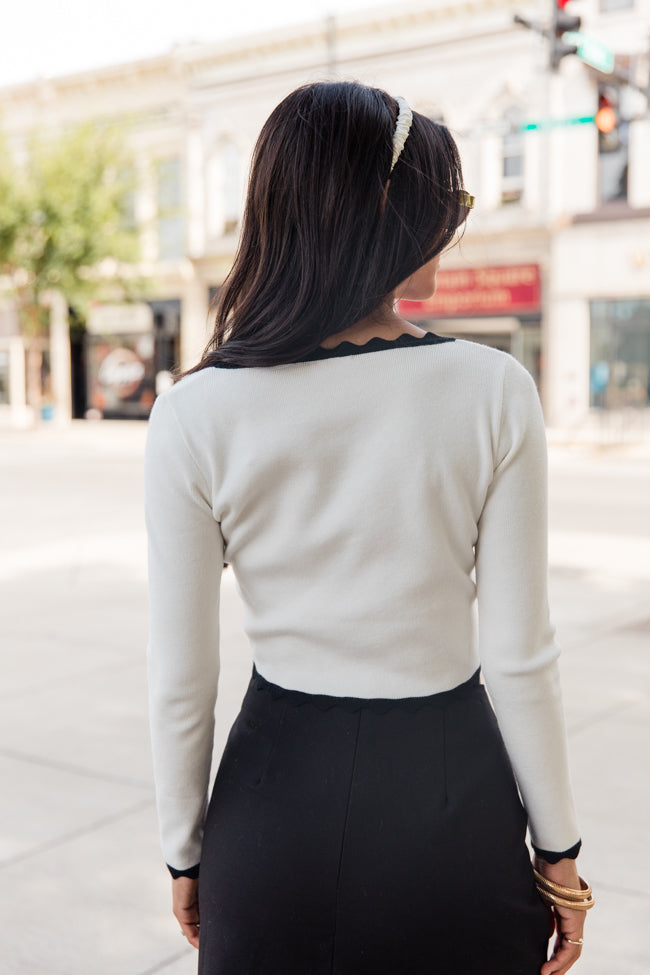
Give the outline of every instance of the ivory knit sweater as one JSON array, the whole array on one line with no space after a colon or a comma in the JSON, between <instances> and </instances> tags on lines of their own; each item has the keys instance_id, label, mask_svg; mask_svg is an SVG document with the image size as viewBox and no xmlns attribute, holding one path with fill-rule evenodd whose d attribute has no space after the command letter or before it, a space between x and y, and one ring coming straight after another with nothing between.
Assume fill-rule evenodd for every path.
<instances>
[{"instance_id":1,"label":"ivory knit sweater","mask_svg":"<svg viewBox=\"0 0 650 975\"><path fill-rule=\"evenodd\" d=\"M185 378L157 399L151 415L145 462L146 519L149 537L150 633L148 652L152 746L163 854L168 864L181 871L198 863L209 782L219 667L219 590L223 561L232 565L244 604L245 626L258 672L285 688L338 696L398 698L433 694L463 683L480 666L516 776L534 844L544 850L565 851L579 839L570 785L556 645L547 602L546 440L540 405L531 375L509 355L469 342L405 335L394 341L375 339L361 347L346 343L295 364L234 369L211 367Z\"/></svg>"}]
</instances>

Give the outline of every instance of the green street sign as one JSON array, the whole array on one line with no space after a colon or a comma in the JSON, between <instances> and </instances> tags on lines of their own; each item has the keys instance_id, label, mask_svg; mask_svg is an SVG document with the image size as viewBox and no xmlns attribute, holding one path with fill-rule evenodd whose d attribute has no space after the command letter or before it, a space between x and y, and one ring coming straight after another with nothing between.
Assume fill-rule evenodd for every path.
<instances>
[{"instance_id":1,"label":"green street sign","mask_svg":"<svg viewBox=\"0 0 650 975\"><path fill-rule=\"evenodd\" d=\"M605 44L580 32L575 32L566 32L562 35L562 39L565 43L577 46L577 56L586 63L600 71L609 74L614 70L614 54Z\"/></svg>"},{"instance_id":2,"label":"green street sign","mask_svg":"<svg viewBox=\"0 0 650 975\"><path fill-rule=\"evenodd\" d=\"M595 123L595 115L588 116L571 117L560 119L550 119L526 122L519 127L521 132L544 130L557 127L563 127Z\"/></svg>"}]
</instances>

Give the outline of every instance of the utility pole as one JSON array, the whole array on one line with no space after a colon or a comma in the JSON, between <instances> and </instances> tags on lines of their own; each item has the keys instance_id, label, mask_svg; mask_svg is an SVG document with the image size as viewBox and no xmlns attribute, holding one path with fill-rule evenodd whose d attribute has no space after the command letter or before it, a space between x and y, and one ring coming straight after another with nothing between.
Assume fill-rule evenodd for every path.
<instances>
[{"instance_id":1,"label":"utility pole","mask_svg":"<svg viewBox=\"0 0 650 975\"><path fill-rule=\"evenodd\" d=\"M577 54L579 50L579 44L566 42L562 36L568 32L575 34L581 29L581 17L567 14L564 8L569 0L552 0L552 13L550 26L543 25L516 14L513 19L515 23L543 36L549 40L549 67L552 72L557 72L561 61L565 56Z\"/></svg>"},{"instance_id":2,"label":"utility pole","mask_svg":"<svg viewBox=\"0 0 650 975\"><path fill-rule=\"evenodd\" d=\"M581 29L581 17L567 14L564 8L569 0L553 0L552 11L552 21L550 31L550 70L556 72L562 59L568 55L578 54L579 45L574 43L565 41L563 35L569 32L576 33Z\"/></svg>"}]
</instances>

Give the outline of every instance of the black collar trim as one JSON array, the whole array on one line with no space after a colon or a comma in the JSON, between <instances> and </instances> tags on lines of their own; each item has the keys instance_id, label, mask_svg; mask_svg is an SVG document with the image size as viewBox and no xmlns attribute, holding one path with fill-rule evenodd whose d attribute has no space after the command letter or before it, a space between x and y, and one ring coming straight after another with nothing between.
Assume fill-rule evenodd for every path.
<instances>
[{"instance_id":1,"label":"black collar trim","mask_svg":"<svg viewBox=\"0 0 650 975\"><path fill-rule=\"evenodd\" d=\"M376 335L363 344L356 344L346 340L332 348L319 347L310 354L298 361L305 362L387 350L391 349L417 347L427 345L435 345L455 340L451 337L439 336L432 332L428 332L423 336L417 336L410 333L403 333L396 338L390 340Z\"/></svg>"},{"instance_id":2,"label":"black collar trim","mask_svg":"<svg viewBox=\"0 0 650 975\"><path fill-rule=\"evenodd\" d=\"M404 333L393 339L387 339L376 335L363 344L356 344L346 340L329 349L321 346L299 359L286 363L280 363L276 365L289 365L297 362L302 363L382 351L399 348L411 348L445 343L455 341L454 337L444 337L428 331L424 336L417 336L410 333ZM217 361L210 365L214 368L245 368L245 365L235 365Z\"/></svg>"}]
</instances>

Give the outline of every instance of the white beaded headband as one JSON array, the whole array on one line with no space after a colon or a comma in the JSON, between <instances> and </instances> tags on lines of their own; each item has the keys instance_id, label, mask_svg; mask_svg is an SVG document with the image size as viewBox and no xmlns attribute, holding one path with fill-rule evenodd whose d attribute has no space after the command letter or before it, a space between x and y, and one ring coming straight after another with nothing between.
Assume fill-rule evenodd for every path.
<instances>
[{"instance_id":1,"label":"white beaded headband","mask_svg":"<svg viewBox=\"0 0 650 975\"><path fill-rule=\"evenodd\" d=\"M398 96L396 99L399 107L399 112L393 137L393 153L390 172L391 174L399 157L403 149L411 127L413 117L412 112L408 104L404 98Z\"/></svg>"}]
</instances>

